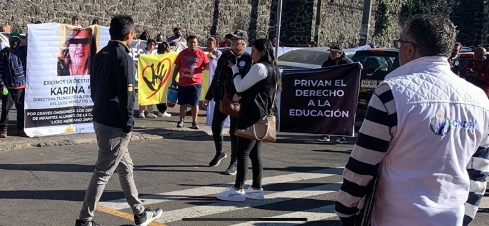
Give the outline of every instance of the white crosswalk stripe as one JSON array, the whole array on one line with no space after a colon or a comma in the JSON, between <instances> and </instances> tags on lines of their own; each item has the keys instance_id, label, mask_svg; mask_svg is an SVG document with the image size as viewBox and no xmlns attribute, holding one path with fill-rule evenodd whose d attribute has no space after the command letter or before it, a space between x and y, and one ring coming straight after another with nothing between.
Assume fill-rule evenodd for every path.
<instances>
[{"instance_id":1,"label":"white crosswalk stripe","mask_svg":"<svg viewBox=\"0 0 489 226\"><path fill-rule=\"evenodd\" d=\"M224 187L207 186L200 187L157 194L141 196L140 198L145 205L149 205L193 197L204 196L218 193L222 191ZM288 174L270 177L263 178L262 180L268 184L276 184L283 183L322 178L341 174L343 169L344 168L329 168L320 170L300 173ZM107 202L100 202L99 205L110 208L118 210L130 208L125 199L120 199ZM249 180L245 183L251 184L251 180Z\"/></svg>"},{"instance_id":2,"label":"white crosswalk stripe","mask_svg":"<svg viewBox=\"0 0 489 226\"><path fill-rule=\"evenodd\" d=\"M334 205L326 205L328 206L324 206L317 208L311 209L304 211L300 211L276 216L273 218L306 218L308 222L313 221L318 221L323 220L337 216L334 213ZM282 225L286 223L292 224L296 223L300 223L301 222L293 221L283 221L270 223L266 223L254 221L249 221L251 222L247 222L231 225L232 226L247 226L257 224L259 223L260 226L267 226Z\"/></svg>"},{"instance_id":3,"label":"white crosswalk stripe","mask_svg":"<svg viewBox=\"0 0 489 226\"><path fill-rule=\"evenodd\" d=\"M265 191L265 200L259 200L248 199L244 202L233 202L216 200L210 204L200 205L166 211L160 219L155 221L164 224L181 222L184 218L192 224L197 225L191 218L196 218L196 222L206 220L206 217L213 215L225 214L229 212L256 208L262 206L271 205L288 201L305 199L312 196L316 200L323 195L335 193L339 190L341 183L339 176L337 181L330 181L318 186L312 186L299 189L277 192L269 192ZM256 225L265 226L294 225L304 223L306 221L273 221L273 219L283 219L287 218L294 219L305 218L309 222L318 222L336 217L334 210L334 205L327 201L327 205L307 208L292 212L285 209L277 211L282 213L266 217L262 222L255 219L251 221L237 223L230 226L241 226ZM220 187L216 186L204 186L194 188L142 196L141 197L145 205L148 205L207 196L215 197L216 194L224 190L224 186ZM281 175L263 178L262 180L268 184L283 184L308 180L315 180L324 181L325 178L342 174L343 168L329 168L320 170L306 172L285 174ZM125 199L120 199L106 202L99 202L102 206L118 210L130 209ZM482 208L489 208L489 197L483 197L479 207ZM237 220L231 216L230 221ZM219 221L227 218L217 218ZM245 183L250 184L251 180Z\"/></svg>"},{"instance_id":4,"label":"white crosswalk stripe","mask_svg":"<svg viewBox=\"0 0 489 226\"><path fill-rule=\"evenodd\" d=\"M165 217L156 221L160 223L167 223L182 220L182 218L198 217L238 210L281 202L293 199L297 199L330 193L338 191L340 184L326 184L326 185L310 187L298 190L282 192L278 192L267 195L264 200L248 200L244 202L234 202L232 203L223 201L209 205L197 206L165 212Z\"/></svg>"},{"instance_id":5,"label":"white crosswalk stripe","mask_svg":"<svg viewBox=\"0 0 489 226\"><path fill-rule=\"evenodd\" d=\"M489 208L489 197L485 197L487 196L483 197L480 203L479 208Z\"/></svg>"},{"instance_id":6,"label":"white crosswalk stripe","mask_svg":"<svg viewBox=\"0 0 489 226\"><path fill-rule=\"evenodd\" d=\"M216 214L224 214L228 212L239 210L252 209L261 206L269 205L288 201L304 199L310 197L316 197L328 194L335 193L339 190L341 179L322 183L319 186L315 183L310 186L299 189L277 192L269 192L265 191L265 200L256 200L248 199L244 202L235 202L221 201L216 198L215 202L183 208L165 211L163 217L157 220L158 223L168 223L181 221L185 218L191 222L193 218L200 218ZM149 205L207 196L215 197L216 194L223 191L225 187L211 186L204 186L194 188L141 196L144 205ZM343 168L329 168L327 169L297 173L292 173L263 178L262 180L268 184L281 184L311 180L317 180L322 181L326 178L342 174ZM295 212L287 212L287 210L280 210L278 215L273 218L307 218L307 222L324 220L335 216L331 202L327 202L325 206L320 206L316 205L307 209ZM117 210L130 209L125 199L118 200L100 202L99 205ZM257 222L251 221L237 224L238 225L253 225L256 223L263 224L263 222ZM301 223L296 221L294 222L280 222L281 224L288 223ZM251 179L245 183L251 185ZM269 225L278 225L273 222Z\"/></svg>"}]
</instances>

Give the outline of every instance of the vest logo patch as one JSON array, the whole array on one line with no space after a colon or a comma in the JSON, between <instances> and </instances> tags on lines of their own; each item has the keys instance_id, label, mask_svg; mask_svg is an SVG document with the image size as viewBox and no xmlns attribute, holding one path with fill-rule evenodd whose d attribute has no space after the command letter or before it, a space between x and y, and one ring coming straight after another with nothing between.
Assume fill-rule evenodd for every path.
<instances>
[{"instance_id":1,"label":"vest logo patch","mask_svg":"<svg viewBox=\"0 0 489 226\"><path fill-rule=\"evenodd\" d=\"M455 119L451 119L446 117L445 114L440 112L430 119L430 128L435 135L443 136L444 135L448 133L453 129L461 129L474 131L476 127L476 123L475 121L471 121Z\"/></svg>"},{"instance_id":2,"label":"vest logo patch","mask_svg":"<svg viewBox=\"0 0 489 226\"><path fill-rule=\"evenodd\" d=\"M448 118L446 118L444 113L437 113L436 116L432 117L430 120L430 128L435 135L442 136L446 134L451 131L452 125L451 120Z\"/></svg>"}]
</instances>

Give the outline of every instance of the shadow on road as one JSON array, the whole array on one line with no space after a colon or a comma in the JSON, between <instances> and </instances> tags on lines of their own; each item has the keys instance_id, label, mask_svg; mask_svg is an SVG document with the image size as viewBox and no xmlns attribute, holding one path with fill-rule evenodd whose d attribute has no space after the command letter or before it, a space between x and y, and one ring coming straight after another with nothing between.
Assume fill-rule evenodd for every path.
<instances>
[{"instance_id":1,"label":"shadow on road","mask_svg":"<svg viewBox=\"0 0 489 226\"><path fill-rule=\"evenodd\" d=\"M31 171L37 171L58 172L93 172L94 168L94 165L90 165L70 164L0 164L0 169L7 170Z\"/></svg>"},{"instance_id":2,"label":"shadow on road","mask_svg":"<svg viewBox=\"0 0 489 226\"><path fill-rule=\"evenodd\" d=\"M332 173L340 175L342 174L343 170L342 168L321 167L319 167L321 166L292 166L288 167L280 168L266 167L262 168L265 170L269 170L282 171L289 172L304 173L308 172L321 170L330 169L332 170Z\"/></svg>"},{"instance_id":3,"label":"shadow on road","mask_svg":"<svg viewBox=\"0 0 489 226\"><path fill-rule=\"evenodd\" d=\"M133 167L135 171L140 171L161 172L182 172L203 173L212 173L221 174L221 172L217 172L216 170L205 170L208 169L212 169L206 165L137 165ZM169 168L182 168L180 169L167 169Z\"/></svg>"},{"instance_id":4,"label":"shadow on road","mask_svg":"<svg viewBox=\"0 0 489 226\"><path fill-rule=\"evenodd\" d=\"M330 150L327 149L323 150L311 150L315 152L331 153L339 153L350 154L351 152L351 150L342 151L340 150Z\"/></svg>"},{"instance_id":5,"label":"shadow on road","mask_svg":"<svg viewBox=\"0 0 489 226\"><path fill-rule=\"evenodd\" d=\"M72 201L83 202L85 194L85 190L19 190L13 191L9 190L5 191L0 191L0 199L15 199L26 200L30 199L39 200L57 200ZM122 191L117 191L105 190L102 196L101 201L107 201L120 199L124 199L124 195Z\"/></svg>"}]
</instances>

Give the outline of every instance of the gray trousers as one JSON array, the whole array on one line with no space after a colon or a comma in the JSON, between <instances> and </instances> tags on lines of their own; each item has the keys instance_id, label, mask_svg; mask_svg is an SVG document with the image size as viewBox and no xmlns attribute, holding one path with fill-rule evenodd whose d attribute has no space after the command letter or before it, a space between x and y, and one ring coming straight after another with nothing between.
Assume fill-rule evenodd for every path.
<instances>
[{"instance_id":1,"label":"gray trousers","mask_svg":"<svg viewBox=\"0 0 489 226\"><path fill-rule=\"evenodd\" d=\"M92 220L97 205L103 192L105 187L113 173L117 171L122 189L126 199L134 214L139 214L143 212L144 208L141 201L138 197L138 193L133 176L133 163L127 147L131 137L132 133L124 133L121 129L107 126L94 122L94 127L98 145L98 158L95 167L95 169L85 195L84 202L79 217L80 220Z\"/></svg>"}]
</instances>

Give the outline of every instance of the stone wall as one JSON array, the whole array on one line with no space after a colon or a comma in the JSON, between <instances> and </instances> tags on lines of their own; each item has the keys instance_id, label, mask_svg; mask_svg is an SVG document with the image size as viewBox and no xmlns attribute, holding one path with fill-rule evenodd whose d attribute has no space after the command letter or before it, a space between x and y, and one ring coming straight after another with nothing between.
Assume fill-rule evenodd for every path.
<instances>
[{"instance_id":1,"label":"stone wall","mask_svg":"<svg viewBox=\"0 0 489 226\"><path fill-rule=\"evenodd\" d=\"M311 41L312 33L312 21L314 20L314 16L313 12L315 0L284 0L282 7L282 17L281 36L281 40L282 44L286 45L305 46Z\"/></svg>"},{"instance_id":2,"label":"stone wall","mask_svg":"<svg viewBox=\"0 0 489 226\"><path fill-rule=\"evenodd\" d=\"M199 36L200 40L204 41L206 36L215 35L221 37L237 28L248 31L250 40L266 37L271 39L275 37L276 13L277 0L74 0L70 1L52 0L25 0L19 7L19 2L8 0L0 0L3 11L0 15L0 24L9 22L15 31L26 32L27 24L37 21L46 22L52 21L64 23L70 23L72 15L80 15L83 25L89 25L92 19L96 17L100 18L102 25L108 26L111 17L116 14L125 13L132 15L135 19L138 34L145 30L149 30L153 38L160 32L166 36L171 36L173 27L178 26L182 28L185 37L191 34ZM319 28L319 46L328 46L332 43L338 43L348 47L356 46L359 42L364 0L283 0L281 36L281 43L290 46L306 46L316 36L316 8L321 1L321 22ZM487 19L489 12L488 3L483 4L484 0L448 0L453 6L451 17L460 30L458 39L464 44L471 45L488 42L489 23ZM375 36L375 26L378 10L379 0L372 0L373 2L369 41L379 46L387 47L392 46L392 40L397 38L400 30L399 21L399 16L402 4L411 0L383 0L388 3L390 23L389 29Z\"/></svg>"},{"instance_id":3,"label":"stone wall","mask_svg":"<svg viewBox=\"0 0 489 226\"><path fill-rule=\"evenodd\" d=\"M15 31L26 32L27 24L37 21L46 22L53 21L63 23L70 23L73 15L79 15L83 26L89 25L94 18L99 17L102 25L109 26L111 16L121 13L132 15L137 26L136 30L138 34L148 29L154 38L159 32L167 36L171 36L173 27L178 26L182 28L184 36L192 35L198 35L201 40L212 34L220 37L236 29L248 30L250 38L264 37L268 34L271 5L271 0L141 0L75 0L71 1L49 0L36 0L24 1L21 8L18 2L6 0L0 0L3 9L0 15L0 23L9 22ZM253 30L249 31L250 26Z\"/></svg>"},{"instance_id":4,"label":"stone wall","mask_svg":"<svg viewBox=\"0 0 489 226\"><path fill-rule=\"evenodd\" d=\"M318 46L328 46L333 43L341 44L345 47L353 47L358 45L360 37L360 33L363 11L363 1L357 0L284 0L283 11L281 41L284 45L301 46L307 46L309 42L313 40L317 34L319 38ZM399 13L401 3L407 0L392 0L388 2L393 6L390 11L390 15L393 20L392 25L387 32L380 35L374 36L378 0L373 0L369 34L369 42L373 42L378 46L390 47L393 40L397 38L400 29L397 18ZM317 8L319 3L321 3L320 22L317 27Z\"/></svg>"}]
</instances>

